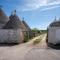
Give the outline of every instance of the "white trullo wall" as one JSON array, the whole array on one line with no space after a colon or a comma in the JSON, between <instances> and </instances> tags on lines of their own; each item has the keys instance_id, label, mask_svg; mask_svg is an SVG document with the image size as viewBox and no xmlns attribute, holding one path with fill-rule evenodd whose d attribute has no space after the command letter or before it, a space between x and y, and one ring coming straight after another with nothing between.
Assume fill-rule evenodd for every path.
<instances>
[{"instance_id":1,"label":"white trullo wall","mask_svg":"<svg viewBox=\"0 0 60 60\"><path fill-rule=\"evenodd\" d=\"M19 43L23 42L24 37L21 29L0 29L0 43Z\"/></svg>"},{"instance_id":2,"label":"white trullo wall","mask_svg":"<svg viewBox=\"0 0 60 60\"><path fill-rule=\"evenodd\" d=\"M49 27L48 34L48 43L52 43L55 44L60 43L60 27Z\"/></svg>"}]
</instances>

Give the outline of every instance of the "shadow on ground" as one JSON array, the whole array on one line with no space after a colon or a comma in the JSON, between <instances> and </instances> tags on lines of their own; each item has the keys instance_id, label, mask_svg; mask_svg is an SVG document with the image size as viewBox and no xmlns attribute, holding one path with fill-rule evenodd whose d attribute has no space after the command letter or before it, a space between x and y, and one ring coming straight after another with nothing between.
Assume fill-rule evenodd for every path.
<instances>
[{"instance_id":1,"label":"shadow on ground","mask_svg":"<svg viewBox=\"0 0 60 60\"><path fill-rule=\"evenodd\" d=\"M14 46L19 44L17 43L0 43L0 47L5 46L3 47L7 46L11 46L9 47Z\"/></svg>"},{"instance_id":2,"label":"shadow on ground","mask_svg":"<svg viewBox=\"0 0 60 60\"><path fill-rule=\"evenodd\" d=\"M46 43L48 47L58 50L60 50L60 43L53 45L55 44L49 43L48 44L48 39L46 35Z\"/></svg>"},{"instance_id":3,"label":"shadow on ground","mask_svg":"<svg viewBox=\"0 0 60 60\"><path fill-rule=\"evenodd\" d=\"M47 46L54 49L59 50L60 50L60 43L55 45L51 43L47 43Z\"/></svg>"}]
</instances>

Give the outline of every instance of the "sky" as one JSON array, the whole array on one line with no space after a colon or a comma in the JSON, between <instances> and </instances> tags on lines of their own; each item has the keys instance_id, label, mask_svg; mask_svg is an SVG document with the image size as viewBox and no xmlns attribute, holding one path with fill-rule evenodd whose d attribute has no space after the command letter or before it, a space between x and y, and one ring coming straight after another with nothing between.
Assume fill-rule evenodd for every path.
<instances>
[{"instance_id":1,"label":"sky","mask_svg":"<svg viewBox=\"0 0 60 60\"><path fill-rule=\"evenodd\" d=\"M2 8L5 12L7 16L10 16L12 11L16 10L17 12L16 13L22 21L23 17L24 19L27 23L33 30L33 28L42 29L47 29L47 27L48 27L50 23L54 21L56 15L57 20L59 17L60 19L60 0L0 0L0 5L2 5Z\"/></svg>"}]
</instances>

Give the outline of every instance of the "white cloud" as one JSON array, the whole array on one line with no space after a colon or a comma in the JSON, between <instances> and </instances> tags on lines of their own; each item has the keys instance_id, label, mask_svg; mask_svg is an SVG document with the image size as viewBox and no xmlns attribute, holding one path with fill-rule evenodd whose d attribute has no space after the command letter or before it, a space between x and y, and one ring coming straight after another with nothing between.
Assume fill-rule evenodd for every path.
<instances>
[{"instance_id":1,"label":"white cloud","mask_svg":"<svg viewBox=\"0 0 60 60\"><path fill-rule=\"evenodd\" d=\"M60 7L60 6L51 6L53 7L48 7L40 10L43 11L50 10L56 8Z\"/></svg>"},{"instance_id":2,"label":"white cloud","mask_svg":"<svg viewBox=\"0 0 60 60\"><path fill-rule=\"evenodd\" d=\"M49 9L57 8L58 6L55 5L57 5L60 4L60 0L25 0L26 2L24 3L24 5L21 6L21 5L19 5L17 6L18 11L21 11L22 10L22 11L31 11L31 10L35 10L44 6L49 6L48 8L43 8L43 10L46 10L47 9L48 10ZM20 9L19 7L21 7ZM51 6L51 7L50 7ZM53 7L52 6L53 6ZM56 7L55 6L56 6Z\"/></svg>"}]
</instances>

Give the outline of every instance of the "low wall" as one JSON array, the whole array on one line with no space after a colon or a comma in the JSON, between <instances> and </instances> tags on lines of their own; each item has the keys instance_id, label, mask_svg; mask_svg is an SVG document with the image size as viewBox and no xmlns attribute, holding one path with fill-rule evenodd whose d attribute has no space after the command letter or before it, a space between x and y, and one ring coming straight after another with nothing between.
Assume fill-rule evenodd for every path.
<instances>
[{"instance_id":1,"label":"low wall","mask_svg":"<svg viewBox=\"0 0 60 60\"><path fill-rule=\"evenodd\" d=\"M24 38L23 34L21 29L0 29L0 43L19 43L23 42Z\"/></svg>"}]
</instances>

